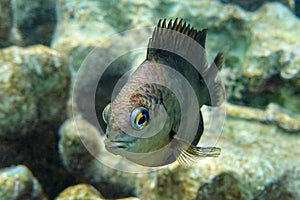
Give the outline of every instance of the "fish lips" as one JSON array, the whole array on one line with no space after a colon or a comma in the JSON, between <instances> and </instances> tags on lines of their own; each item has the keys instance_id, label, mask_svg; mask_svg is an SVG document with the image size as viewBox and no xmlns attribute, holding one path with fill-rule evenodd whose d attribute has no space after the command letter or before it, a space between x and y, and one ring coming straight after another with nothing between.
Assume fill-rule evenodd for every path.
<instances>
[{"instance_id":1,"label":"fish lips","mask_svg":"<svg viewBox=\"0 0 300 200\"><path fill-rule=\"evenodd\" d=\"M112 153L117 155L118 154L123 151L127 151L131 146L133 144L134 140L133 141L115 140L108 138L106 138L104 141L105 147L108 151Z\"/></svg>"}]
</instances>

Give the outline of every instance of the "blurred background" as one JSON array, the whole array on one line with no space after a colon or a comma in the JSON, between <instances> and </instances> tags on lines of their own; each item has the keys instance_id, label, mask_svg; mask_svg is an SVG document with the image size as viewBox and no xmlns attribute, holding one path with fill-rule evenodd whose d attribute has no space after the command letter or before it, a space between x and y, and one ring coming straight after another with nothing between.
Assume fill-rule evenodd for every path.
<instances>
[{"instance_id":1,"label":"blurred background","mask_svg":"<svg viewBox=\"0 0 300 200\"><path fill-rule=\"evenodd\" d=\"M218 0L189 0L185 1L161 0L138 1L130 0L97 1L93 0L38 0L32 1L10 0L0 0L0 199L55 199L59 200L68 199L206 199L300 199L300 73L300 0L295 0ZM208 28L206 47L210 58L214 57L220 49L225 51L225 64L221 72L222 79L225 85L227 102L225 106L227 117L221 134L216 145L223 149L220 158L206 158L190 168L183 168L175 164L153 172L132 174L115 170L101 164L86 150L77 133L78 128L84 133L83 137L101 153L102 144L93 143L94 136L100 133L93 125L87 121L85 116L78 114L77 128L73 123L73 108L79 113L85 108L72 104L72 88L77 71L90 51L115 34L135 28L154 27L160 18L173 19L179 17L198 29ZM106 43L99 48L104 57L95 58L94 63L100 66L111 55L116 51L113 44ZM125 49L129 49L141 40L145 34L151 36L151 32L144 32L133 37L123 38L120 46ZM129 57L121 60L125 66L134 66L135 58ZM121 74L121 70L113 72L112 78ZM92 72L86 76L92 76Z\"/></svg>"}]
</instances>

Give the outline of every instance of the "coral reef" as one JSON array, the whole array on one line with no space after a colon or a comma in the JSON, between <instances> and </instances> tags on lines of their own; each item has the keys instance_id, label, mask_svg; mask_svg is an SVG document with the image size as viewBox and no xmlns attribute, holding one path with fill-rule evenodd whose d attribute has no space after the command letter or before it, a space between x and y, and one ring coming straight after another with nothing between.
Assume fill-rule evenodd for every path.
<instances>
[{"instance_id":1,"label":"coral reef","mask_svg":"<svg viewBox=\"0 0 300 200\"><path fill-rule=\"evenodd\" d=\"M248 80L247 88L245 96L245 101L250 102L252 101L252 105L264 104L268 102L276 102L284 107L299 113L300 105L297 96L299 89L299 75L300 67L299 51L300 45L297 39L296 40L298 34L296 30L300 30L300 24L298 19L291 14L289 10L284 7L280 4L269 4L262 7L257 13L258 14L252 16L252 22L248 24L251 27L252 35L245 58L243 66L243 74ZM264 94L263 98L261 98L256 94Z\"/></svg>"},{"instance_id":2,"label":"coral reef","mask_svg":"<svg viewBox=\"0 0 300 200\"><path fill-rule=\"evenodd\" d=\"M56 21L56 1L54 0L42 1L44 0L37 0L30 3L19 0L3 0L0 4L0 25L1 23L0 32L0 47L6 47L12 45L24 46L37 44L50 45L50 42L55 29Z\"/></svg>"},{"instance_id":3,"label":"coral reef","mask_svg":"<svg viewBox=\"0 0 300 200\"><path fill-rule=\"evenodd\" d=\"M0 199L7 200L11 199L34 200L47 200L37 179L33 176L31 172L27 167L20 165L8 168L4 168L0 170Z\"/></svg>"},{"instance_id":4,"label":"coral reef","mask_svg":"<svg viewBox=\"0 0 300 200\"><path fill-rule=\"evenodd\" d=\"M0 30L0 47L7 46L10 44L9 39L10 29L12 22L12 17L11 19L12 14L12 10L10 9L4 9L9 6L10 2L10 0L2 0L0 6L0 25L1 23Z\"/></svg>"},{"instance_id":5,"label":"coral reef","mask_svg":"<svg viewBox=\"0 0 300 200\"><path fill-rule=\"evenodd\" d=\"M299 11L299 2L283 1L289 8L280 3L270 3L259 5L263 2L254 1L246 5L248 9L259 8L254 12L246 11L235 5L206 0L200 1L181 1L165 0L143 1L125 0L117 1L69 0L28 2L17 0L1 0L0 5L0 193L0 199L100 199L119 199L124 198L128 200L149 199L255 199L259 200L276 199L300 199L300 168L299 137L300 127L299 74L300 68L299 41L300 21L290 10ZM105 161L115 161L118 157L107 152L101 139L105 125L99 115L96 121L91 120L95 111L101 112L105 105L110 101L112 90L119 79L125 72L135 67L140 60L140 53L147 44L153 26L159 18L181 17L198 28L205 27L209 28L207 46L209 58L214 57L218 49L224 48L226 59L222 74L225 83L228 101L224 106L227 114L221 137L215 133L206 132L204 139L218 140L217 145L223 149L219 158L206 158L189 167L184 167L175 163L164 168L142 173L130 173L118 169L128 164L124 159L109 167ZM96 66L81 77L74 76L88 54L94 58L87 65ZM101 87L93 88L93 83L99 79L99 70L107 64L111 65L99 81ZM209 109L203 108L205 125L209 127ZM142 26L152 26L148 28L138 29L131 36L124 31ZM80 92L76 93L70 83L79 84ZM87 105L96 101L98 104L90 109ZM136 172L146 172L143 168L135 168ZM37 43L51 46L36 45L28 46ZM98 51L90 53L96 46Z\"/></svg>"},{"instance_id":6,"label":"coral reef","mask_svg":"<svg viewBox=\"0 0 300 200\"><path fill-rule=\"evenodd\" d=\"M78 185L72 186L67 188L62 192L59 195L56 199L57 200L76 200L81 199L98 200L102 200L104 199L101 195L93 186L84 184L80 184ZM138 198L130 197L129 198L125 198L117 199L118 200L139 200Z\"/></svg>"},{"instance_id":7,"label":"coral reef","mask_svg":"<svg viewBox=\"0 0 300 200\"><path fill-rule=\"evenodd\" d=\"M289 111L273 103L270 103L266 108L265 110L261 110L253 108L241 106L234 105L230 104L226 104L226 111L228 115L229 116L242 118L248 120L256 120L261 122L270 123L274 124L288 132L299 132L300 130L300 116L295 114L293 114Z\"/></svg>"},{"instance_id":8,"label":"coral reef","mask_svg":"<svg viewBox=\"0 0 300 200\"><path fill-rule=\"evenodd\" d=\"M249 186L242 181L238 175L232 172L224 172L212 178L211 182L203 184L199 189L195 200L216 199L250 199L254 197L251 194L247 189Z\"/></svg>"},{"instance_id":9,"label":"coral reef","mask_svg":"<svg viewBox=\"0 0 300 200\"><path fill-rule=\"evenodd\" d=\"M9 137L17 137L28 134L39 124L46 123L54 124L59 123L65 118L65 103L69 95L68 92L70 81L70 74L66 57L58 52L40 45L27 48L15 47L11 47L0 50L0 103L0 136Z\"/></svg>"},{"instance_id":10,"label":"coral reef","mask_svg":"<svg viewBox=\"0 0 300 200\"><path fill-rule=\"evenodd\" d=\"M69 96L70 74L67 58L62 54L50 48L40 45L24 48L15 46L6 48L0 50L0 153L0 167L7 167L18 164L23 164L31 169L42 185L50 185L43 190L48 194L53 193L51 197L59 190L66 185L66 181L73 177L66 174L65 170L60 163L57 147L57 142L58 138L57 131L62 122L66 117L66 102ZM58 182L54 185L51 181Z\"/></svg>"},{"instance_id":11,"label":"coral reef","mask_svg":"<svg viewBox=\"0 0 300 200\"><path fill-rule=\"evenodd\" d=\"M80 174L83 178L92 182L95 187L99 190L102 195L111 198L118 198L126 196L136 196L137 190L136 182L139 178L138 174L133 174L124 172L110 168L112 166L107 166L99 161L99 156L108 157L109 160L111 156L104 152L104 146L101 140L99 131L89 123L83 119L77 119L75 122L74 119L66 120L60 129L60 135L59 148L61 157L65 167L71 173Z\"/></svg>"},{"instance_id":12,"label":"coral reef","mask_svg":"<svg viewBox=\"0 0 300 200\"><path fill-rule=\"evenodd\" d=\"M299 193L300 195L299 189L298 189L300 185L299 177L299 170L291 170L282 175L282 177L277 180L272 182L263 189L255 198L255 199L260 200L283 199L289 200L298 199L299 197Z\"/></svg>"},{"instance_id":13,"label":"coral reef","mask_svg":"<svg viewBox=\"0 0 300 200\"><path fill-rule=\"evenodd\" d=\"M261 7L263 5L267 2L280 2L287 6L292 10L294 10L294 4L293 0L254 0L250 1L236 0L219 0L223 3L237 4L238 5L245 9L250 11L254 11Z\"/></svg>"},{"instance_id":14,"label":"coral reef","mask_svg":"<svg viewBox=\"0 0 300 200\"><path fill-rule=\"evenodd\" d=\"M226 83L227 96L230 102L261 108L265 107L270 102L276 103L295 112L300 112L300 105L297 96L299 88L299 44L298 39L300 22L290 10L280 3L271 3L264 5L254 13L250 13L231 5L224 5L214 1L204 1L192 2L184 1L176 3L169 1L154 1L147 4L124 0L116 2L104 3L88 1L83 10L83 4L78 4L73 1L59 1L59 13L62 13L55 37L52 44L53 48L66 52L71 59L72 65L76 71L85 57L99 42L103 42L108 35L136 27L147 26L153 26L159 18L174 18L174 16L181 16L197 27L209 27L207 47L212 56L222 47L226 52L226 69L222 73ZM137 43L140 37L135 35L134 40L122 40L121 44L122 48ZM121 20L118 14L130 5L131 10L125 14ZM143 14L146 5L156 10L161 12L147 12ZM90 11L99 14L90 16ZM102 46L111 49L109 44ZM143 16L137 20L136 16ZM73 11L77 10L82 12Z\"/></svg>"},{"instance_id":15,"label":"coral reef","mask_svg":"<svg viewBox=\"0 0 300 200\"><path fill-rule=\"evenodd\" d=\"M59 196L55 199L58 200L74 200L80 199L99 200L103 200L103 199L98 191L92 186L90 185L80 184L78 185L72 186L67 188L59 194Z\"/></svg>"},{"instance_id":16,"label":"coral reef","mask_svg":"<svg viewBox=\"0 0 300 200\"><path fill-rule=\"evenodd\" d=\"M275 183L279 182L285 174L291 174L284 180L297 186L299 183L299 157L300 155L297 147L300 143L299 135L289 134L274 126L272 126L255 121L249 121L246 123L242 118L233 118L226 120L222 134L218 139L218 146L222 146L222 152L220 158L206 158L199 161L196 165L191 168L182 168L181 166L173 165L157 172L155 179L148 179L155 183L144 185L141 189L142 193L140 198L145 199L196 199L213 199L226 191L225 196L232 197L232 199L252 199L263 192L272 195L272 190L267 189L271 183ZM293 195L294 199L298 199L299 195L294 187L289 187L281 191L288 190ZM166 184L169 188L164 190ZM223 190L223 187L228 188ZM290 173L291 171L296 173Z\"/></svg>"}]
</instances>

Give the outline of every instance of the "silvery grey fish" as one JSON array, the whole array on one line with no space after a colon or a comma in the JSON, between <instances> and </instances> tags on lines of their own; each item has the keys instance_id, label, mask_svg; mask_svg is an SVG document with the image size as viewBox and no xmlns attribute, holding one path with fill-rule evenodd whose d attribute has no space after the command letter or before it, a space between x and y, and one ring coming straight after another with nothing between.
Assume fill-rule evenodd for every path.
<instances>
[{"instance_id":1,"label":"silvery grey fish","mask_svg":"<svg viewBox=\"0 0 300 200\"><path fill-rule=\"evenodd\" d=\"M105 108L102 113L103 119L107 125L106 130L105 147L111 153L122 156L135 163L145 166L161 166L169 164L177 160L181 163L189 163L202 157L217 157L222 149L215 147L196 147L204 130L201 109L202 105L217 106L221 105L225 97L223 85L218 74L223 64L223 53L219 52L211 65L208 65L205 50L205 41L208 29L197 30L177 18L173 23L171 19L167 24L166 19L160 20L155 28L148 44L146 58L131 75L127 82L113 100Z\"/></svg>"}]
</instances>

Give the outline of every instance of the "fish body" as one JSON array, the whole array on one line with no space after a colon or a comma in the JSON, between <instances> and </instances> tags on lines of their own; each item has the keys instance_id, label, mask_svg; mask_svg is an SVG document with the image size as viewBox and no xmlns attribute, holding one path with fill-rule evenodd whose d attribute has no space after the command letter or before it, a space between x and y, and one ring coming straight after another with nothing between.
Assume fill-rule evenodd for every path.
<instances>
[{"instance_id":1,"label":"fish body","mask_svg":"<svg viewBox=\"0 0 300 200\"><path fill-rule=\"evenodd\" d=\"M173 24L172 19L167 25L166 20L160 21L153 31L153 34L149 41L146 58L134 72L113 101L104 109L103 114L104 121L107 123L105 145L106 149L112 153L123 156L132 161L138 164L146 166L161 166L169 164L177 160L183 163L187 163L201 157L219 155L221 149L214 147L195 147L200 139L203 132L203 121L200 109L203 105L219 106L224 99L224 89L217 75L219 69L221 69L223 56L220 52L216 58L213 65L209 67L207 63L204 49L207 30L205 29L198 31L176 19Z\"/></svg>"}]
</instances>

